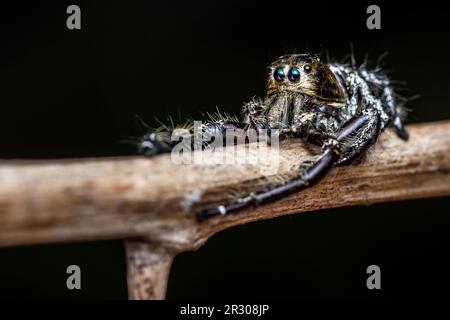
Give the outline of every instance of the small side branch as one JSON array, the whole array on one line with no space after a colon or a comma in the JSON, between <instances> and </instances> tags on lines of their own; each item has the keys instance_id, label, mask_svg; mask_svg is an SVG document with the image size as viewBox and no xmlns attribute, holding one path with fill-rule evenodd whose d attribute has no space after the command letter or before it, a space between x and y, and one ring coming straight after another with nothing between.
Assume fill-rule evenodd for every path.
<instances>
[{"instance_id":1,"label":"small side branch","mask_svg":"<svg viewBox=\"0 0 450 320\"><path fill-rule=\"evenodd\" d=\"M129 299L134 300L161 300L165 298L167 283L171 266L175 253L162 246L145 241L139 240L125 240L125 244L127 259L127 276Z\"/></svg>"}]
</instances>

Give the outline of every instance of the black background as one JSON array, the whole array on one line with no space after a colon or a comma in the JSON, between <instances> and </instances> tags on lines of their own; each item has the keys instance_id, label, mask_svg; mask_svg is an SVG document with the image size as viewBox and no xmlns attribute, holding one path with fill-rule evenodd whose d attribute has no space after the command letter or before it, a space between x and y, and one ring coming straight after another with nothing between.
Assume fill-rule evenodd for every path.
<instances>
[{"instance_id":1,"label":"black background","mask_svg":"<svg viewBox=\"0 0 450 320\"><path fill-rule=\"evenodd\" d=\"M401 93L406 96L420 95L420 99L411 101L409 122L428 122L450 118L449 78L448 12L438 3L428 1L420 6L409 2L376 2L382 11L382 30L366 29L366 8L371 2L317 1L256 1L155 2L145 1L48 1L0 5L1 41L0 78L0 158L59 158L134 154L131 145L118 143L125 137L139 135L134 120L135 113L154 125L154 118L183 115L200 119L200 113L217 108L239 114L241 105L253 96L263 96L267 64L280 55L292 52L320 52L340 60L349 54L352 42L359 62L367 52L372 61L387 51L385 64L393 79L403 81ZM450 219L448 213L449 197L329 210L276 219L239 227L218 234L197 252L180 254L175 260L169 281L168 298L246 297L253 298L285 297L290 298L365 298L448 297L448 251ZM65 298L126 298L124 251L119 241L7 248L0 249L0 297ZM65 288L66 266L77 263L82 268L82 291L70 291ZM380 265L382 272L382 291L368 291L365 285L366 267L371 264ZM80 5L82 13L82 30L72 32L66 28L66 7L71 4Z\"/></svg>"}]
</instances>

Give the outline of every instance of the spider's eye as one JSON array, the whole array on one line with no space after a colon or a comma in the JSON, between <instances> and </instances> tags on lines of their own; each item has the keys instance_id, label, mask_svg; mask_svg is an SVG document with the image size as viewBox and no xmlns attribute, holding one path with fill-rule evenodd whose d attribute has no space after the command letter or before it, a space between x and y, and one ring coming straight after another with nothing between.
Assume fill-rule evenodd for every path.
<instances>
[{"instance_id":1,"label":"spider's eye","mask_svg":"<svg viewBox=\"0 0 450 320\"><path fill-rule=\"evenodd\" d=\"M288 73L288 79L292 82L296 82L300 80L300 71L296 68L291 68Z\"/></svg>"},{"instance_id":2,"label":"spider's eye","mask_svg":"<svg viewBox=\"0 0 450 320\"><path fill-rule=\"evenodd\" d=\"M307 73L311 72L312 68L310 65L305 65L304 67L304 71Z\"/></svg>"},{"instance_id":3,"label":"spider's eye","mask_svg":"<svg viewBox=\"0 0 450 320\"><path fill-rule=\"evenodd\" d=\"M282 67L279 67L275 69L273 76L276 81L279 82L283 81L285 79L285 75L284 70Z\"/></svg>"}]
</instances>

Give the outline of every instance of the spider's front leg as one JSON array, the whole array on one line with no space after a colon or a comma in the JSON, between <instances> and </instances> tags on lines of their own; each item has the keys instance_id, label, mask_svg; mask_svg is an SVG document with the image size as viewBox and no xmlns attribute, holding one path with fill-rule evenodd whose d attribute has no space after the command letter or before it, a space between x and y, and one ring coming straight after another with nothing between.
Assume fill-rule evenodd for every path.
<instances>
[{"instance_id":1,"label":"spider's front leg","mask_svg":"<svg viewBox=\"0 0 450 320\"><path fill-rule=\"evenodd\" d=\"M205 148L218 139L223 139L223 141L219 141L219 145L246 143L263 139L267 139L268 135L261 135L261 130L267 127L261 115L264 108L262 100L252 100L243 106L244 121L239 121L234 117L219 112L208 116L206 123L196 122L189 123L173 128L165 126L158 129L147 128L148 132L138 140L137 144L138 152L147 156L151 156L169 152L180 142L180 139L189 141L191 149Z\"/></svg>"},{"instance_id":2,"label":"spider's front leg","mask_svg":"<svg viewBox=\"0 0 450 320\"><path fill-rule=\"evenodd\" d=\"M151 156L171 152L174 147L180 143L188 143L191 150L199 149L203 149L208 146L218 138L222 137L223 143L227 143L227 136L232 134L236 142L244 141L245 143L248 139L248 134L249 124L237 121L218 121L214 122L209 122L199 125L196 129L193 123L187 127L183 126L177 127L172 129L165 127L156 130L151 129L143 136L139 140L137 144L138 152L146 156Z\"/></svg>"},{"instance_id":3,"label":"spider's front leg","mask_svg":"<svg viewBox=\"0 0 450 320\"><path fill-rule=\"evenodd\" d=\"M273 202L286 196L304 189L313 185L322 178L335 163L339 163L342 160L349 161L363 152L374 140L378 133L379 121L377 115L371 112L367 112L348 122L338 133L335 137L330 137L324 142L320 156L315 160L302 163L299 168L297 176L283 184L272 186L270 189L241 198L234 202L207 209L201 210L197 216L200 221L213 217L239 211L250 207Z\"/></svg>"}]
</instances>

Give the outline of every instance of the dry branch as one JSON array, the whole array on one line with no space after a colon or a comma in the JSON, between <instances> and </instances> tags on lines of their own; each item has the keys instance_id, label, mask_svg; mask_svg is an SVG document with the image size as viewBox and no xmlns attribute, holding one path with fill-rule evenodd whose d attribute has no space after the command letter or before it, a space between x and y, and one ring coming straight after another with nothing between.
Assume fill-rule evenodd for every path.
<instances>
[{"instance_id":1,"label":"dry branch","mask_svg":"<svg viewBox=\"0 0 450 320\"><path fill-rule=\"evenodd\" d=\"M204 165L197 164L183 165L174 164L168 155L153 158L135 157L41 161L8 160L0 162L0 246L53 242L144 237L183 250L196 248L214 233L228 227L250 221L269 218L282 215L333 207L446 195L450 194L450 121L431 124L421 124L409 126L411 137L406 144L389 131L385 132L360 165L334 168L328 176L316 186L282 200L275 204L265 206L237 215L232 215L198 224L192 212L201 207L227 201L231 191L244 194L251 190L268 185L279 179L276 175L264 177L258 164ZM301 142L291 141L281 145L280 174L287 174L297 167L299 162L311 156ZM238 150L245 150L247 146L239 146ZM211 153L209 157L214 158L216 153Z\"/></svg>"},{"instance_id":2,"label":"dry branch","mask_svg":"<svg viewBox=\"0 0 450 320\"><path fill-rule=\"evenodd\" d=\"M173 256L177 252L196 249L215 233L226 228L247 222L289 214L341 206L368 204L379 202L450 195L450 121L429 124L409 125L410 141L406 143L400 140L390 131L385 132L360 165L334 168L328 176L316 186L275 203L235 215L217 218L201 223L196 222L193 212L199 208L216 204L229 200L231 194L245 194L256 188L262 188L279 181L280 175L264 175L260 165L255 162L239 165L178 165L173 163L169 154L153 158L133 157L44 161L0 161L0 246L69 241L108 239L146 238L150 246L128 242L127 246L130 265L129 280L139 283L142 279L138 272L152 272L142 265L141 261L154 261L155 255L162 252L165 268L157 264L156 268L165 278ZM300 141L283 142L280 157L280 171L281 176L288 174L303 160L311 156L310 152ZM153 298L164 297L165 283L144 284L147 288L135 288L131 282L130 295L134 298ZM239 155L248 150L248 146L238 146ZM221 154L208 152L207 158L214 159ZM140 253L144 252L141 260L135 260ZM233 152L232 147L224 152Z\"/></svg>"}]
</instances>

